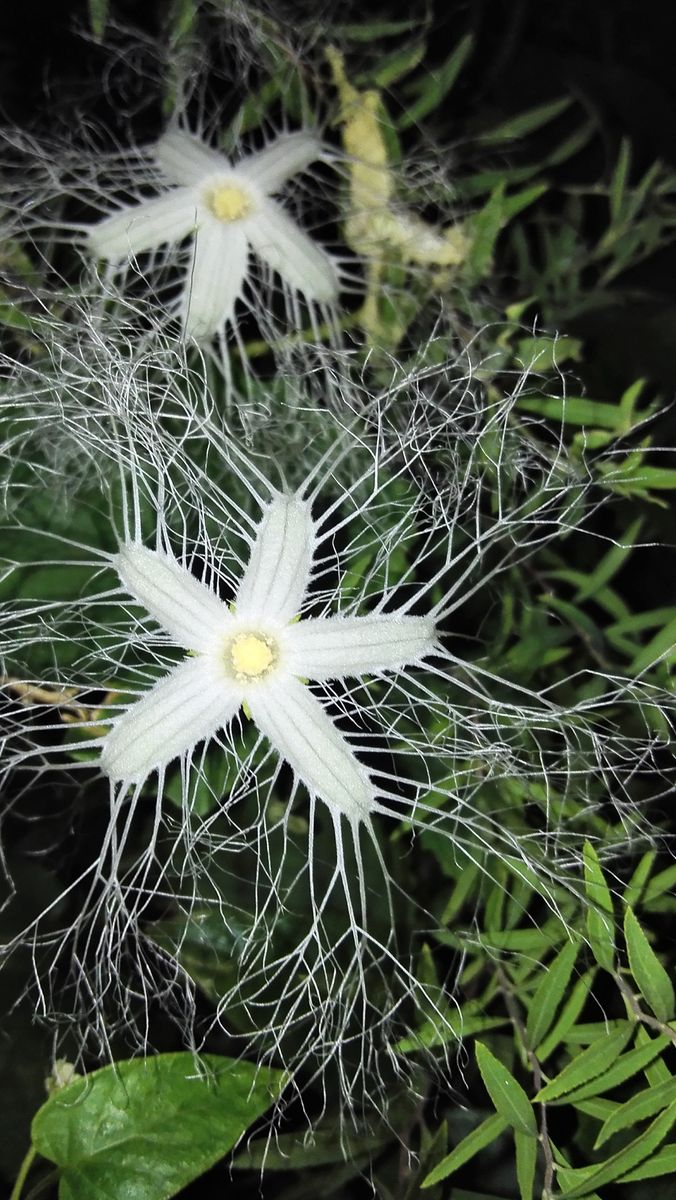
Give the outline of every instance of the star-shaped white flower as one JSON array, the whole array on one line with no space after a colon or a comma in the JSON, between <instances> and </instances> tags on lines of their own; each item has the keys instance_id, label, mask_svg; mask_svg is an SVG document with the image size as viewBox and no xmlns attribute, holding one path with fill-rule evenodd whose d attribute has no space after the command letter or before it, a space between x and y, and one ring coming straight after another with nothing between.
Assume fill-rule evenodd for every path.
<instances>
[{"instance_id":1,"label":"star-shaped white flower","mask_svg":"<svg viewBox=\"0 0 676 1200\"><path fill-rule=\"evenodd\" d=\"M155 160L170 189L165 193L122 208L87 230L87 242L92 255L119 265L142 253L180 242L192 234L193 247L179 307L184 334L200 339L209 338L231 319L250 272L251 250L291 288L301 293L308 302L333 303L338 293L338 275L330 256L311 240L272 197L289 179L322 155L321 143L312 134L301 132L279 136L264 149L241 159L236 165L197 138L173 127L160 140L154 150Z\"/></svg>"},{"instance_id":2,"label":"star-shaped white flower","mask_svg":"<svg viewBox=\"0 0 676 1200\"><path fill-rule=\"evenodd\" d=\"M278 493L264 512L232 609L173 557L132 542L122 546L115 563L123 588L191 655L172 670L118 718L104 743L100 765L112 780L127 786L139 783L226 726L243 704L258 728L312 794L325 801L336 817L343 813L355 827L374 810L375 789L368 772L306 682L334 680L399 669L422 660L438 647L432 618L403 615L335 616L297 620L310 581L317 534L307 501Z\"/></svg>"}]
</instances>

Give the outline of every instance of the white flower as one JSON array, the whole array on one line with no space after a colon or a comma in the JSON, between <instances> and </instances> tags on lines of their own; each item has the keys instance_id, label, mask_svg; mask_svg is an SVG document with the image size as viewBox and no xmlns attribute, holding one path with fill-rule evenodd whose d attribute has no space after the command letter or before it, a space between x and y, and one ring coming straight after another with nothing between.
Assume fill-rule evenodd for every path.
<instances>
[{"instance_id":1,"label":"white flower","mask_svg":"<svg viewBox=\"0 0 676 1200\"><path fill-rule=\"evenodd\" d=\"M251 251L271 270L278 273L286 287L301 293L308 303L331 304L338 294L337 270L328 254L314 243L272 197L286 182L320 156L321 144L315 136L302 132L279 136L260 152L249 155L234 165L222 154L178 128L172 128L158 141L153 158L170 188L165 193L123 207L88 230L87 241L91 254L116 264L128 262L144 251L154 251L192 236L192 251L183 287L179 312L185 334L202 340L210 337L231 320L250 274Z\"/></svg>"},{"instance_id":2,"label":"white flower","mask_svg":"<svg viewBox=\"0 0 676 1200\"><path fill-rule=\"evenodd\" d=\"M233 611L172 556L132 542L122 546L115 563L123 587L191 656L171 671L117 720L104 745L100 764L110 777L126 786L142 782L151 772L192 751L197 743L218 733L243 705L261 731L311 793L327 803L335 818L344 814L355 828L369 817L375 805L375 790L366 769L305 681L324 681L397 670L433 654L438 645L432 618L403 615L334 616L297 620L311 577L316 535L308 501L278 493L268 506L259 525L249 561L238 588Z\"/></svg>"}]
</instances>

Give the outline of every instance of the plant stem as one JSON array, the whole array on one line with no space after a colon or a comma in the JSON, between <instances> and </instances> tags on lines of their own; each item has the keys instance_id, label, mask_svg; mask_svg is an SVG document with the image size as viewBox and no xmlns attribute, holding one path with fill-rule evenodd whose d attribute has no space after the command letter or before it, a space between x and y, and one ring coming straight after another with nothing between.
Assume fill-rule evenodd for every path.
<instances>
[{"instance_id":1,"label":"plant stem","mask_svg":"<svg viewBox=\"0 0 676 1200\"><path fill-rule=\"evenodd\" d=\"M14 1186L10 1195L9 1200L19 1200L22 1189L32 1165L37 1153L32 1144L21 1164Z\"/></svg>"}]
</instances>

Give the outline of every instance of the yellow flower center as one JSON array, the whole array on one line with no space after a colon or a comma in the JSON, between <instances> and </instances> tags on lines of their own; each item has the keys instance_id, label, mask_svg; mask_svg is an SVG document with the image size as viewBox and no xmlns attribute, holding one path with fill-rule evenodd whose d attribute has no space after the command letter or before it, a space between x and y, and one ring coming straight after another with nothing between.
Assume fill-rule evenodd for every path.
<instances>
[{"instance_id":1,"label":"yellow flower center","mask_svg":"<svg viewBox=\"0 0 676 1200\"><path fill-rule=\"evenodd\" d=\"M223 183L211 187L206 194L205 199L208 208L216 218L225 222L231 222L239 220L250 215L253 210L253 202L251 196L244 190L237 185Z\"/></svg>"},{"instance_id":2,"label":"yellow flower center","mask_svg":"<svg viewBox=\"0 0 676 1200\"><path fill-rule=\"evenodd\" d=\"M266 674L275 663L277 658L277 648L273 640L263 634L243 633L235 637L229 645L229 652L232 669L236 679L243 681L259 678Z\"/></svg>"}]
</instances>

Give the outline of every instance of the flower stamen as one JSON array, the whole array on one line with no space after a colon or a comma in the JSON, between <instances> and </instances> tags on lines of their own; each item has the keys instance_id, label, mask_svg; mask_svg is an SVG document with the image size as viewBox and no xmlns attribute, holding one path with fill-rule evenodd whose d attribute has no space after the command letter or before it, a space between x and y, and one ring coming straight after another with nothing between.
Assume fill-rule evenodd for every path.
<instances>
[{"instance_id":1,"label":"flower stamen","mask_svg":"<svg viewBox=\"0 0 676 1200\"><path fill-rule=\"evenodd\" d=\"M205 202L211 213L218 219L227 223L240 220L251 215L254 207L252 197L240 186L232 184L221 183L210 187L205 194Z\"/></svg>"},{"instance_id":2,"label":"flower stamen","mask_svg":"<svg viewBox=\"0 0 676 1200\"><path fill-rule=\"evenodd\" d=\"M277 646L273 640L264 634L256 633L244 633L237 635L228 645L229 663L235 678L241 682L264 677L276 663L278 656Z\"/></svg>"}]
</instances>

